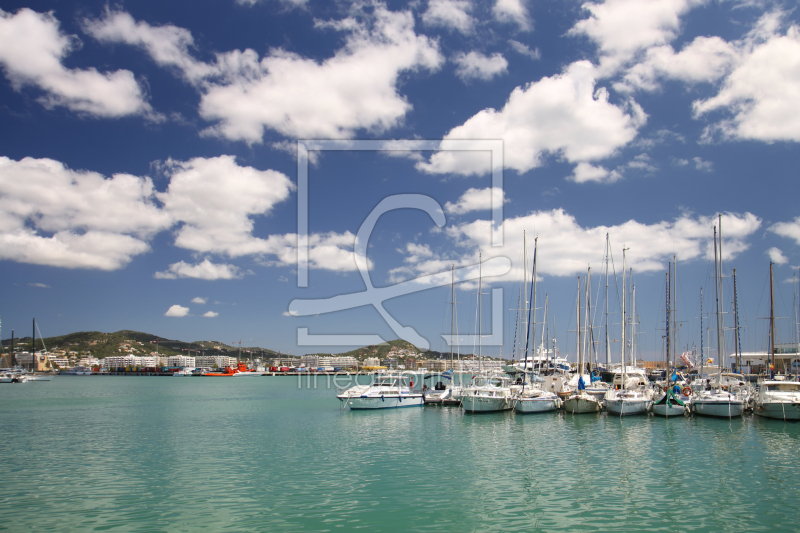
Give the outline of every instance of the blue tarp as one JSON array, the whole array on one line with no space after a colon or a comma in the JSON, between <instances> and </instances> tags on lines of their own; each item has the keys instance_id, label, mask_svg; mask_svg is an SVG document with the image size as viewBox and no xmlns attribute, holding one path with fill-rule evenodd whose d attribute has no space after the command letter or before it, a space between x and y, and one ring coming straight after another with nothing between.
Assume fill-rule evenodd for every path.
<instances>
[{"instance_id":1,"label":"blue tarp","mask_svg":"<svg viewBox=\"0 0 800 533\"><path fill-rule=\"evenodd\" d=\"M580 391L585 390L585 383L582 376L580 376L578 382L578 390Z\"/></svg>"}]
</instances>

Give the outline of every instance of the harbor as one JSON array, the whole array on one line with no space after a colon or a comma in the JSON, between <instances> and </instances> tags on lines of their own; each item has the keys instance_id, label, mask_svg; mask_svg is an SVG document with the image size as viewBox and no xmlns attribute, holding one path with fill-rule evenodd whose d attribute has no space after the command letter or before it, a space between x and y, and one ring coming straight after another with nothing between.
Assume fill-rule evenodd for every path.
<instances>
[{"instance_id":1,"label":"harbor","mask_svg":"<svg viewBox=\"0 0 800 533\"><path fill-rule=\"evenodd\" d=\"M622 531L792 531L800 508L796 481L800 468L794 453L800 441L800 424L771 420L749 414L732 420L708 418L615 417L606 412L576 416L562 411L541 415L520 415L512 411L467 416L460 408L432 407L367 412L341 410L333 388L296 379L157 379L153 377L117 377L110 379L55 377L50 383L0 387L0 418L8 460L0 490L0 518L11 531L58 529L66 523L71 530L220 530L321 531L341 528L380 531L571 531L592 529ZM18 512L33 504L37 512Z\"/></svg>"}]
</instances>

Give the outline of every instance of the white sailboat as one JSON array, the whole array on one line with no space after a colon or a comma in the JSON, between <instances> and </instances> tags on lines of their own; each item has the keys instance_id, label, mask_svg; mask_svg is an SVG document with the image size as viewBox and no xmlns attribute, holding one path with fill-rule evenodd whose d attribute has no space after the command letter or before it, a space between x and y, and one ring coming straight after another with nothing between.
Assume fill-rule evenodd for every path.
<instances>
[{"instance_id":1,"label":"white sailboat","mask_svg":"<svg viewBox=\"0 0 800 533\"><path fill-rule=\"evenodd\" d=\"M627 249L623 247L623 286L622 323L622 385L619 389L615 388L608 391L605 398L605 405L609 413L621 416L640 414L646 414L652 403L652 392L648 389L643 389L636 380L627 380L626 341L626 333L628 318L626 312L627 288L625 276L625 253ZM632 346L635 341L635 337L631 341Z\"/></svg>"},{"instance_id":2,"label":"white sailboat","mask_svg":"<svg viewBox=\"0 0 800 533\"><path fill-rule=\"evenodd\" d=\"M720 258L718 263L717 230L715 226L714 232L715 278L717 328L718 366L718 379L716 388L702 391L693 398L691 406L694 413L706 416L729 418L741 416L744 410L745 404L744 400L731 392L722 389L722 368L724 364L724 345L723 324L721 310L721 274L722 270L721 261L721 229L720 229L719 254ZM721 228L721 214L720 216L720 226Z\"/></svg>"},{"instance_id":3,"label":"white sailboat","mask_svg":"<svg viewBox=\"0 0 800 533\"><path fill-rule=\"evenodd\" d=\"M792 381L771 379L762 381L759 385L754 407L755 414L768 418L787 420L800 420L800 382L796 379ZM771 367L774 368L775 350L774 305L773 270L773 263L770 261L770 301L771 305L770 318L770 339Z\"/></svg>"},{"instance_id":4,"label":"white sailboat","mask_svg":"<svg viewBox=\"0 0 800 533\"><path fill-rule=\"evenodd\" d=\"M577 341L578 363L577 372L575 378L576 382L574 391L564 400L564 410L572 414L595 413L599 412L602 407L600 400L596 397L585 392L587 378L591 379L589 375L584 375L583 353L581 341L581 320L580 303L582 296L580 276L578 279L577 318Z\"/></svg>"},{"instance_id":5,"label":"white sailboat","mask_svg":"<svg viewBox=\"0 0 800 533\"><path fill-rule=\"evenodd\" d=\"M686 412L686 404L678 396L673 389L672 376L673 372L672 368L675 363L675 328L673 324L677 321L675 311L673 307L674 298L672 292L677 293L676 288L676 284L672 281L677 279L677 262L675 257L672 258L675 264L674 271L671 264L667 276L667 337L667 345L666 354L667 358L666 381L663 395L652 404L651 410L654 415L667 417L676 416L684 416Z\"/></svg>"}]
</instances>

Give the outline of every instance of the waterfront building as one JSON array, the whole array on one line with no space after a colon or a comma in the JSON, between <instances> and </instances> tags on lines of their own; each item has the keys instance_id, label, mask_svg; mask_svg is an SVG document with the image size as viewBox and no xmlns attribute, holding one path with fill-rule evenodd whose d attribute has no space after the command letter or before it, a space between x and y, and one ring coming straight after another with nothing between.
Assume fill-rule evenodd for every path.
<instances>
[{"instance_id":1,"label":"waterfront building","mask_svg":"<svg viewBox=\"0 0 800 533\"><path fill-rule=\"evenodd\" d=\"M194 357L196 363L192 366L203 368L223 368L227 366L236 366L238 362L237 362L236 358L227 356L209 356L203 355Z\"/></svg>"},{"instance_id":2,"label":"waterfront building","mask_svg":"<svg viewBox=\"0 0 800 533\"><path fill-rule=\"evenodd\" d=\"M196 366L196 357L183 355L176 355L168 357L167 362L167 366L171 368L182 368L186 367L193 368Z\"/></svg>"}]
</instances>

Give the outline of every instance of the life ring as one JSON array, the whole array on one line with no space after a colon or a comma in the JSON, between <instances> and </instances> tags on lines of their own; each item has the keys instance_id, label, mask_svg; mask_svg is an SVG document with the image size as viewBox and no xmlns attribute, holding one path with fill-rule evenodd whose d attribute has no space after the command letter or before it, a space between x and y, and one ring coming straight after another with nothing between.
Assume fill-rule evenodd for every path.
<instances>
[{"instance_id":1,"label":"life ring","mask_svg":"<svg viewBox=\"0 0 800 533\"><path fill-rule=\"evenodd\" d=\"M666 392L668 391L668 387L666 386L663 387L663 392L667 393Z\"/></svg>"},{"instance_id":2,"label":"life ring","mask_svg":"<svg viewBox=\"0 0 800 533\"><path fill-rule=\"evenodd\" d=\"M690 396L692 395L692 391L691 387L687 386L683 388L681 392L686 396Z\"/></svg>"}]
</instances>

